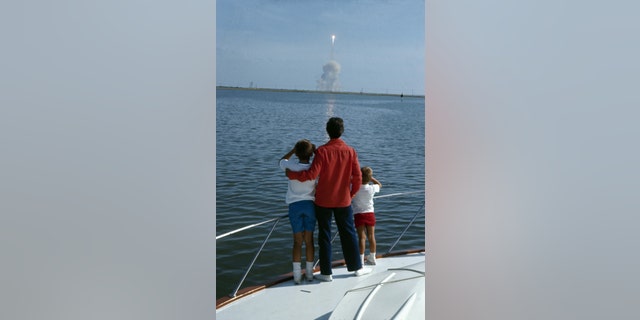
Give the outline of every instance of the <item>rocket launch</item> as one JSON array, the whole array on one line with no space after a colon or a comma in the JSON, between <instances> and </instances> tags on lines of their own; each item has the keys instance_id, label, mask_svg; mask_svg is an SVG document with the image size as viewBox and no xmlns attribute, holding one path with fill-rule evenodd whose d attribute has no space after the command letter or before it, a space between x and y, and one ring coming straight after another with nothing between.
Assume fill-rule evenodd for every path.
<instances>
[{"instance_id":1,"label":"rocket launch","mask_svg":"<svg viewBox=\"0 0 640 320\"><path fill-rule=\"evenodd\" d=\"M335 34L331 34L331 52L330 61L326 63L323 67L323 73L321 77L317 82L317 89L323 91L339 91L339 85L338 76L340 72L340 64L334 60L334 54Z\"/></svg>"}]
</instances>

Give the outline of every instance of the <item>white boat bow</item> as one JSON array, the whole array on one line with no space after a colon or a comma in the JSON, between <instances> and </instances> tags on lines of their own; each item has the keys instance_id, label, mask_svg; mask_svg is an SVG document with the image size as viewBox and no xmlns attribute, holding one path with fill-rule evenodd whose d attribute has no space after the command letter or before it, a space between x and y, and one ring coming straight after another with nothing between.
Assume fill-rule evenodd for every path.
<instances>
[{"instance_id":1,"label":"white boat bow","mask_svg":"<svg viewBox=\"0 0 640 320\"><path fill-rule=\"evenodd\" d=\"M291 274L284 275L275 285L250 288L241 292L234 298L222 298L217 301L216 319L386 319L424 319L425 311L424 299L425 285L425 258L424 249L389 254L378 258L376 266L365 266L372 269L371 273L361 276L355 276L353 272L348 272L342 261L333 266L333 282L321 282L316 279L297 285L292 281Z\"/></svg>"}]
</instances>

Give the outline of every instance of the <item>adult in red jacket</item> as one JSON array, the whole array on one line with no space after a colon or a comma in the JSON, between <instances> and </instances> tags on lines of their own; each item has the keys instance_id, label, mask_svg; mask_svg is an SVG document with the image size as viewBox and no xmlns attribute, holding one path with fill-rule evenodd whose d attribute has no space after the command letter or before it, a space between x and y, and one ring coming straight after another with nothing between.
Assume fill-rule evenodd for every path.
<instances>
[{"instance_id":1,"label":"adult in red jacket","mask_svg":"<svg viewBox=\"0 0 640 320\"><path fill-rule=\"evenodd\" d=\"M331 221L333 213L339 231L344 257L348 271L354 271L357 276L369 273L371 269L366 269L362 267L351 205L351 200L361 186L362 177L356 151L340 138L344 130L343 119L336 117L331 117L326 124L326 130L331 140L316 150L312 165L308 170L296 172L287 170L288 179L296 179L300 181L312 180L318 178L315 197L315 210L319 231L318 239L321 275L316 277L322 281L332 281L332 275L331 263L332 259L331 240Z\"/></svg>"}]
</instances>

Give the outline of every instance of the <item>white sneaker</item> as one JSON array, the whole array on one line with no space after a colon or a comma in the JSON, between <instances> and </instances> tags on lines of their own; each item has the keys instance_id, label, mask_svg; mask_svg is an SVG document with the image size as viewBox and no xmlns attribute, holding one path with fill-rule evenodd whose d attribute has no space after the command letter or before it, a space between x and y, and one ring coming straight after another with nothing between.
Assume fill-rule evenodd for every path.
<instances>
[{"instance_id":1,"label":"white sneaker","mask_svg":"<svg viewBox=\"0 0 640 320\"><path fill-rule=\"evenodd\" d=\"M367 258L367 263L371 265L376 265L376 260L375 255L369 254Z\"/></svg>"},{"instance_id":2,"label":"white sneaker","mask_svg":"<svg viewBox=\"0 0 640 320\"><path fill-rule=\"evenodd\" d=\"M312 281L314 277L313 274L314 273L313 266L313 261L307 261L305 267L306 271L305 273L307 282L308 281Z\"/></svg>"},{"instance_id":3,"label":"white sneaker","mask_svg":"<svg viewBox=\"0 0 640 320\"><path fill-rule=\"evenodd\" d=\"M307 270L305 274L307 282L308 281L313 281L314 277L313 272L309 272L309 270Z\"/></svg>"},{"instance_id":4,"label":"white sneaker","mask_svg":"<svg viewBox=\"0 0 640 320\"><path fill-rule=\"evenodd\" d=\"M314 277L320 281L327 282L331 282L333 280L332 275L329 275L319 274Z\"/></svg>"},{"instance_id":5,"label":"white sneaker","mask_svg":"<svg viewBox=\"0 0 640 320\"><path fill-rule=\"evenodd\" d=\"M367 274L371 273L372 269L371 268L363 267L355 271L355 275L358 276L366 275Z\"/></svg>"},{"instance_id":6,"label":"white sneaker","mask_svg":"<svg viewBox=\"0 0 640 320\"><path fill-rule=\"evenodd\" d=\"M296 284L300 284L302 279L301 271L299 270L294 270L293 273L293 279Z\"/></svg>"}]
</instances>

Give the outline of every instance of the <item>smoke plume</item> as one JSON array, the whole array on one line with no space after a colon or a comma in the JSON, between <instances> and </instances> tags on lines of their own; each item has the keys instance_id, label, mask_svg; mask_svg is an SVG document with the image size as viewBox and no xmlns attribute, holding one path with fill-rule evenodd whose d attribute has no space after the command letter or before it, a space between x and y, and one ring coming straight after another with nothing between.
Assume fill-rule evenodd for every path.
<instances>
[{"instance_id":1,"label":"smoke plume","mask_svg":"<svg viewBox=\"0 0 640 320\"><path fill-rule=\"evenodd\" d=\"M323 73L321 77L317 82L317 89L323 91L338 91L340 87L339 86L338 76L340 72L340 65L335 60L331 60L323 66Z\"/></svg>"}]
</instances>

